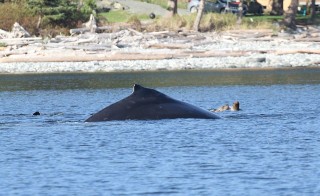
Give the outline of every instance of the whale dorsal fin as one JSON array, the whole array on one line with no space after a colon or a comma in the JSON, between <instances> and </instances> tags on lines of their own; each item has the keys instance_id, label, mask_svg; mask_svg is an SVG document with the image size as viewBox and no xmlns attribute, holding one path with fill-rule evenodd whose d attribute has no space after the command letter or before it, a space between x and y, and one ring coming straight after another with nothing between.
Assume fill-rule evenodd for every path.
<instances>
[{"instance_id":1,"label":"whale dorsal fin","mask_svg":"<svg viewBox=\"0 0 320 196\"><path fill-rule=\"evenodd\" d=\"M143 88L142 86L138 84L134 84L133 87L133 93Z\"/></svg>"}]
</instances>

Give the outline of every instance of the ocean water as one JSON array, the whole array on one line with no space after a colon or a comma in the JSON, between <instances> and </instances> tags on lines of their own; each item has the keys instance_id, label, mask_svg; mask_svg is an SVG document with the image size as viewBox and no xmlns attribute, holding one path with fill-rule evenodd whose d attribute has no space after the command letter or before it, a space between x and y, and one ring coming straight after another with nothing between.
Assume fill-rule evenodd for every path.
<instances>
[{"instance_id":1,"label":"ocean water","mask_svg":"<svg viewBox=\"0 0 320 196\"><path fill-rule=\"evenodd\" d=\"M187 71L174 74L170 72L150 73L101 74L8 75L0 75L0 195L320 195L320 116L320 73L319 69L227 72L197 72ZM240 103L241 111L216 113L222 118L216 120L194 119L178 119L151 121L118 121L91 123L83 122L93 113L129 95L134 81L156 89L172 97L198 106L205 109L215 108L227 103L231 104L237 99ZM31 114L37 110L42 114L36 117Z\"/></svg>"}]
</instances>

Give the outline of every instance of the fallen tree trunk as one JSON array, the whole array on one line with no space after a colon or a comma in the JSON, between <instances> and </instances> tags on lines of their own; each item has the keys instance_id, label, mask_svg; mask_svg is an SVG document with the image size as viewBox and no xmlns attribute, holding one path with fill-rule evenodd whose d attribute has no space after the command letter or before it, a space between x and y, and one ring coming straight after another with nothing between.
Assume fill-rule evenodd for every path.
<instances>
[{"instance_id":1,"label":"fallen tree trunk","mask_svg":"<svg viewBox=\"0 0 320 196\"><path fill-rule=\"evenodd\" d=\"M24 55L28 53L28 50L23 50L25 51L8 51L0 52L0 58L8 57L12 55ZM1 58L0 61L1 63Z\"/></svg>"},{"instance_id":2,"label":"fallen tree trunk","mask_svg":"<svg viewBox=\"0 0 320 196\"><path fill-rule=\"evenodd\" d=\"M40 43L42 40L42 38L38 37L31 37L27 38L14 38L0 39L0 42L3 43L4 43L9 46L10 45L23 45L27 44Z\"/></svg>"},{"instance_id":3,"label":"fallen tree trunk","mask_svg":"<svg viewBox=\"0 0 320 196\"><path fill-rule=\"evenodd\" d=\"M311 37L309 38L303 38L295 39L295 41L300 42L320 42L320 37Z\"/></svg>"},{"instance_id":4,"label":"fallen tree trunk","mask_svg":"<svg viewBox=\"0 0 320 196\"><path fill-rule=\"evenodd\" d=\"M294 54L300 53L309 54L320 54L320 50L294 50L284 51L280 50L282 51L275 51L275 54L279 55Z\"/></svg>"},{"instance_id":5,"label":"fallen tree trunk","mask_svg":"<svg viewBox=\"0 0 320 196\"><path fill-rule=\"evenodd\" d=\"M191 45L181 44L163 44L160 43L156 44L151 44L146 46L146 48L164 49L190 49L191 47Z\"/></svg>"},{"instance_id":6,"label":"fallen tree trunk","mask_svg":"<svg viewBox=\"0 0 320 196\"><path fill-rule=\"evenodd\" d=\"M0 58L0 62L4 63L17 62L76 62L99 61L110 61L133 60L161 60L168 59L189 58L212 57L234 57L243 56L249 54L245 51L207 51L203 52L191 51L180 51L182 52L170 53L161 53L157 54L151 53L114 52L112 52L91 54L83 52L77 55L68 53L52 55L53 54L33 55L34 54L19 56L19 55Z\"/></svg>"}]
</instances>

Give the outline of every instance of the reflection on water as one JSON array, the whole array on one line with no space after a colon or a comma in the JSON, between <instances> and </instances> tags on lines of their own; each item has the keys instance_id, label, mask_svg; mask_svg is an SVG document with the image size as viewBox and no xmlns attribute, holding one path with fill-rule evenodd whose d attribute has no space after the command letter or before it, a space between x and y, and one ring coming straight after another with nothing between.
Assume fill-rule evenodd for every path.
<instances>
[{"instance_id":1,"label":"reflection on water","mask_svg":"<svg viewBox=\"0 0 320 196\"><path fill-rule=\"evenodd\" d=\"M149 87L172 86L203 86L226 85L260 85L283 84L320 84L320 68L295 68L293 69L281 69L259 70L252 70L240 69L232 70L207 70L197 71L193 70L179 71L140 72L108 73L75 73L53 74L38 74L16 75L0 75L0 91L31 90L48 90L79 89L92 89L115 88L128 87L135 83L139 83Z\"/></svg>"}]
</instances>

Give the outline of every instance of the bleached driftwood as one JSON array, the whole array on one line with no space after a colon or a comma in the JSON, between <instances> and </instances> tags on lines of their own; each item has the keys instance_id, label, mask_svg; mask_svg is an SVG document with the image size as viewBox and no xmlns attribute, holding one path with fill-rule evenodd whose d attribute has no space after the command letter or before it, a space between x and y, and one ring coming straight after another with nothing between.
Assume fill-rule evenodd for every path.
<instances>
[{"instance_id":1,"label":"bleached driftwood","mask_svg":"<svg viewBox=\"0 0 320 196\"><path fill-rule=\"evenodd\" d=\"M23 51L17 50L19 51L1 51L0 54L0 58L12 56L10 55L24 55L28 53L28 50L21 50Z\"/></svg>"},{"instance_id":2,"label":"bleached driftwood","mask_svg":"<svg viewBox=\"0 0 320 196\"><path fill-rule=\"evenodd\" d=\"M300 53L309 54L320 54L320 50L292 50L284 51L280 50L282 51L275 51L275 54L279 55L294 54Z\"/></svg>"},{"instance_id":3,"label":"bleached driftwood","mask_svg":"<svg viewBox=\"0 0 320 196\"><path fill-rule=\"evenodd\" d=\"M40 43L42 40L42 38L36 37L30 37L28 38L13 38L1 39L1 42L4 43L9 46L12 45L23 45L36 43Z\"/></svg>"},{"instance_id":4,"label":"bleached driftwood","mask_svg":"<svg viewBox=\"0 0 320 196\"><path fill-rule=\"evenodd\" d=\"M151 44L146 46L146 48L164 49L189 49L193 46L190 45L184 44L176 44L178 43L170 44L166 43L168 44L157 43L159 44Z\"/></svg>"},{"instance_id":5,"label":"bleached driftwood","mask_svg":"<svg viewBox=\"0 0 320 196\"><path fill-rule=\"evenodd\" d=\"M151 32L147 34L154 35L160 35L167 34L171 31L161 31L157 32Z\"/></svg>"},{"instance_id":6,"label":"bleached driftwood","mask_svg":"<svg viewBox=\"0 0 320 196\"><path fill-rule=\"evenodd\" d=\"M70 29L70 34L72 35L79 34L83 34L87 32L89 32L93 33L90 28L85 27L83 28ZM111 30L115 27L109 26L101 26L103 27L99 27L95 28L95 31L94 32L104 31L108 30Z\"/></svg>"},{"instance_id":7,"label":"bleached driftwood","mask_svg":"<svg viewBox=\"0 0 320 196\"><path fill-rule=\"evenodd\" d=\"M13 26L11 34L13 38L21 38L30 37L29 31L28 33L19 23L15 22Z\"/></svg>"},{"instance_id":8,"label":"bleached driftwood","mask_svg":"<svg viewBox=\"0 0 320 196\"><path fill-rule=\"evenodd\" d=\"M0 30L0 39L5 39L9 37L10 37L11 33L3 30L1 28Z\"/></svg>"},{"instance_id":9,"label":"bleached driftwood","mask_svg":"<svg viewBox=\"0 0 320 196\"><path fill-rule=\"evenodd\" d=\"M320 37L305 37L307 38L303 38L295 39L295 41L304 42L320 42Z\"/></svg>"},{"instance_id":10,"label":"bleached driftwood","mask_svg":"<svg viewBox=\"0 0 320 196\"><path fill-rule=\"evenodd\" d=\"M94 53L83 53L80 55L75 56L74 54L65 53L59 55L59 58L53 55L40 55L42 56L37 55L19 56L20 57L15 56L11 56L0 59L0 62L43 62L75 62L98 61L110 61L133 60L160 60L169 59L188 58L211 57L242 56L247 55L245 51L212 51L199 52L185 51L182 51L174 53L157 53L159 54L142 52L138 53L132 52L116 52Z\"/></svg>"},{"instance_id":11,"label":"bleached driftwood","mask_svg":"<svg viewBox=\"0 0 320 196\"><path fill-rule=\"evenodd\" d=\"M134 34L142 36L144 34L131 28L128 28L128 30L134 33Z\"/></svg>"}]
</instances>

